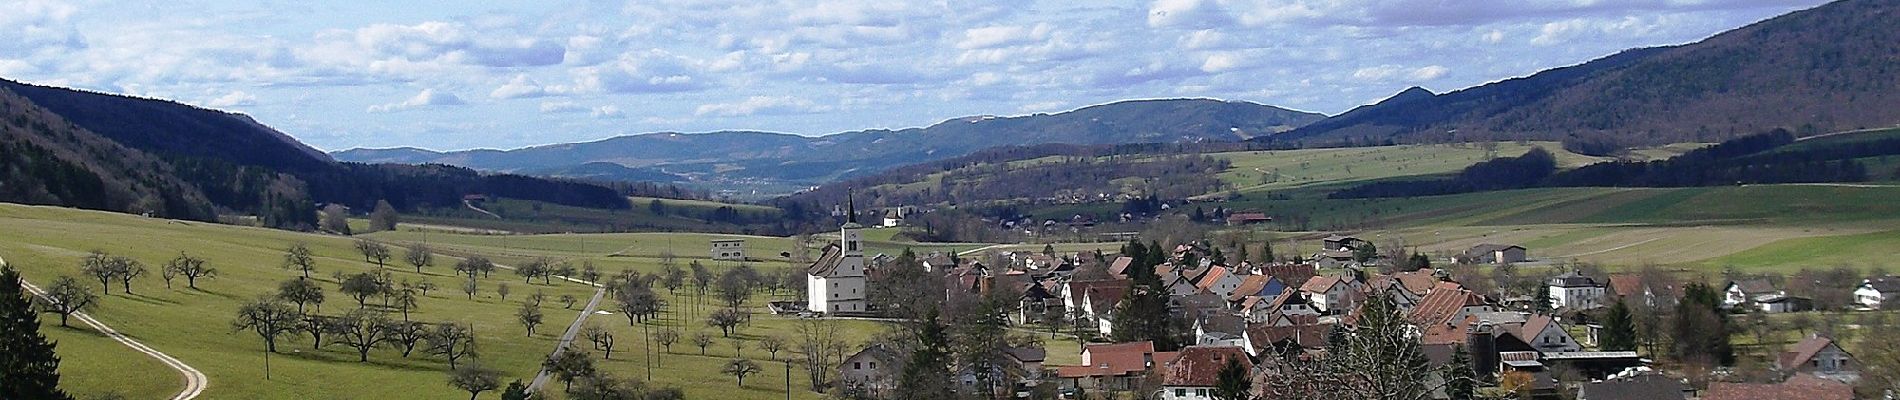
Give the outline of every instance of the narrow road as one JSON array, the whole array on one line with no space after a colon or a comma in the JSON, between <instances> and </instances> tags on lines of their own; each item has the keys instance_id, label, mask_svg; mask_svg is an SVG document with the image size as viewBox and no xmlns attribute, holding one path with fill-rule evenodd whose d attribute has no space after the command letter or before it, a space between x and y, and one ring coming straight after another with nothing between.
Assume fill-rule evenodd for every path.
<instances>
[{"instance_id":1,"label":"narrow road","mask_svg":"<svg viewBox=\"0 0 1900 400\"><path fill-rule=\"evenodd\" d=\"M556 357L562 354L582 328L588 316L594 314L598 305L605 293L605 287L597 286L596 292L573 323L569 326L559 341L555 350L550 354L550 358ZM548 369L542 368L527 388L529 393L539 393L539 389L547 382L552 375Z\"/></svg>"},{"instance_id":2,"label":"narrow road","mask_svg":"<svg viewBox=\"0 0 1900 400\"><path fill-rule=\"evenodd\" d=\"M85 312L72 314L77 319L86 325L114 340L138 352L158 360L169 367L181 373L185 379L185 386L183 390L170 398L172 400L189 400L197 398L205 389L208 385L208 378L201 372L187 364L175 358L128 337L122 334L90 316ZM43 291L39 288L22 280L23 287L35 295L42 295Z\"/></svg>"}]
</instances>

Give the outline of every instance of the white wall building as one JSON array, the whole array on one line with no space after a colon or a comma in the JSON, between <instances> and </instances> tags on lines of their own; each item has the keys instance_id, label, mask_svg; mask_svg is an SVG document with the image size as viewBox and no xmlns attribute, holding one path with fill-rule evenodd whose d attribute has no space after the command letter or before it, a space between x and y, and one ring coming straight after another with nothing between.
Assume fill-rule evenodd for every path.
<instances>
[{"instance_id":1,"label":"white wall building","mask_svg":"<svg viewBox=\"0 0 1900 400\"><path fill-rule=\"evenodd\" d=\"M1575 271L1573 271L1551 278L1547 285L1553 308L1566 308L1582 310L1599 307L1605 291L1603 287L1590 277L1581 275Z\"/></svg>"},{"instance_id":2,"label":"white wall building","mask_svg":"<svg viewBox=\"0 0 1900 400\"><path fill-rule=\"evenodd\" d=\"M710 255L712 259L724 261L744 261L746 258L744 249L745 239L716 239L711 241Z\"/></svg>"},{"instance_id":3,"label":"white wall building","mask_svg":"<svg viewBox=\"0 0 1900 400\"><path fill-rule=\"evenodd\" d=\"M865 262L860 231L862 227L852 217L841 228L840 234L841 244L828 245L819 259L808 268L808 310L826 313L849 312L868 312ZM855 215L854 207L849 215Z\"/></svg>"}]
</instances>

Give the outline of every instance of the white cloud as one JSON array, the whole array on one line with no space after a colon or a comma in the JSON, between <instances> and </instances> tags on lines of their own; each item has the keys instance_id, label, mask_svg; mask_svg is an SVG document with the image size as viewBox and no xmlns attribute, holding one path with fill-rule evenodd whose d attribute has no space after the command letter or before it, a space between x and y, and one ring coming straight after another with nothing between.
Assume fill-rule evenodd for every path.
<instances>
[{"instance_id":1,"label":"white cloud","mask_svg":"<svg viewBox=\"0 0 1900 400\"><path fill-rule=\"evenodd\" d=\"M542 102L539 107L540 112L549 114L558 113L568 113L583 112L589 109L577 103L569 101L559 101L557 102Z\"/></svg>"},{"instance_id":2,"label":"white cloud","mask_svg":"<svg viewBox=\"0 0 1900 400\"><path fill-rule=\"evenodd\" d=\"M370 106L366 111L372 113L384 113L416 109L426 107L463 105L468 104L453 93L431 89L424 89L416 95L402 102Z\"/></svg>"},{"instance_id":3,"label":"white cloud","mask_svg":"<svg viewBox=\"0 0 1900 400\"><path fill-rule=\"evenodd\" d=\"M736 117L763 114L786 114L812 112L828 110L828 107L816 105L811 101L800 98L788 96L752 96L737 102L706 104L696 107L694 114L700 116Z\"/></svg>"},{"instance_id":4,"label":"white cloud","mask_svg":"<svg viewBox=\"0 0 1900 400\"><path fill-rule=\"evenodd\" d=\"M590 113L594 118L611 119L621 118L625 116L622 111L616 106L612 105L603 105L592 108Z\"/></svg>"},{"instance_id":5,"label":"white cloud","mask_svg":"<svg viewBox=\"0 0 1900 400\"><path fill-rule=\"evenodd\" d=\"M548 94L541 84L524 74L517 75L507 83L490 92L490 96L494 98L508 99L511 98L527 98L544 96Z\"/></svg>"},{"instance_id":6,"label":"white cloud","mask_svg":"<svg viewBox=\"0 0 1900 400\"><path fill-rule=\"evenodd\" d=\"M1408 76L1415 81L1425 81L1437 79L1444 76L1450 72L1449 68L1437 65L1431 65L1413 70Z\"/></svg>"},{"instance_id":7,"label":"white cloud","mask_svg":"<svg viewBox=\"0 0 1900 400\"><path fill-rule=\"evenodd\" d=\"M1147 25L1151 27L1198 28L1207 28L1233 25L1233 20L1218 0L1157 0L1147 13Z\"/></svg>"},{"instance_id":8,"label":"white cloud","mask_svg":"<svg viewBox=\"0 0 1900 400\"><path fill-rule=\"evenodd\" d=\"M956 44L956 48L969 50L976 49L988 49L1036 42L1048 39L1053 30L1052 26L1046 23L1040 23L1033 26L995 26L969 29L964 31L964 38Z\"/></svg>"},{"instance_id":9,"label":"white cloud","mask_svg":"<svg viewBox=\"0 0 1900 400\"><path fill-rule=\"evenodd\" d=\"M1204 72L1215 73L1230 71L1241 67L1246 62L1240 54L1228 52L1210 54L1201 65L1200 70Z\"/></svg>"},{"instance_id":10,"label":"white cloud","mask_svg":"<svg viewBox=\"0 0 1900 400\"><path fill-rule=\"evenodd\" d=\"M1067 101L1052 100L1050 101L1044 101L1025 104L1019 107L1017 111L1031 113L1052 112L1064 110L1069 104Z\"/></svg>"},{"instance_id":11,"label":"white cloud","mask_svg":"<svg viewBox=\"0 0 1900 400\"><path fill-rule=\"evenodd\" d=\"M657 93L691 91L701 89L710 84L697 76L698 63L688 58L676 56L659 48L643 52L624 54L614 62L592 67L576 69L576 83L572 91L590 93Z\"/></svg>"},{"instance_id":12,"label":"white cloud","mask_svg":"<svg viewBox=\"0 0 1900 400\"><path fill-rule=\"evenodd\" d=\"M206 102L205 105L210 108L222 108L251 106L256 105L257 97L244 91L234 91Z\"/></svg>"}]
</instances>

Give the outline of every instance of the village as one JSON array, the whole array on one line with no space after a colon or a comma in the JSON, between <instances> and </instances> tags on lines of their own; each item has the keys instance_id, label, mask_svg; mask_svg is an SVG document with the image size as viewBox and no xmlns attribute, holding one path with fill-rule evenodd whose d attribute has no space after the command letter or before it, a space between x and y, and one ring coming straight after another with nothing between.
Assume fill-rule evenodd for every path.
<instances>
[{"instance_id":1,"label":"village","mask_svg":"<svg viewBox=\"0 0 1900 400\"><path fill-rule=\"evenodd\" d=\"M1006 337L989 350L972 350L952 344L938 347L994 353L986 358L957 354L945 363L955 392L989 398L1150 399L1414 398L1659 399L1851 398L1861 365L1833 336L1838 319L1822 324L1809 317L1818 301L1778 287L1779 278L1734 276L1718 287L1711 279L1655 269L1609 273L1598 267L1538 263L1524 246L1486 243L1442 260L1418 254L1403 260L1379 256L1367 239L1337 234L1318 239L1321 252L1275 258L1270 245L1250 252L1248 244L1193 241L1166 246L1133 238L1119 252L998 251L865 256L860 226L853 220L807 269L807 301L774 303L773 311L811 318L887 318L914 332L970 320L1007 324ZM918 398L912 365L933 346L899 332L894 339L858 347L838 365L837 393L843 398ZM1800 338L1792 343L1759 350L1767 364L1740 363L1729 337L1766 329L1771 315L1793 313ZM1900 296L1900 279L1875 277L1830 296L1823 309L1875 311ZM1050 363L1044 342L1076 341L1081 361L1072 365ZM955 312L987 314L970 317L939 317Z\"/></svg>"}]
</instances>

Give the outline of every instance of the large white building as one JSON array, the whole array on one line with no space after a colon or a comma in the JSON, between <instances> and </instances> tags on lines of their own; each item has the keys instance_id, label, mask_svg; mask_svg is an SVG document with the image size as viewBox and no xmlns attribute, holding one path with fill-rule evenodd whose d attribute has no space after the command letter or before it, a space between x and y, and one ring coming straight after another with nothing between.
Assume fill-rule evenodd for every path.
<instances>
[{"instance_id":1,"label":"large white building","mask_svg":"<svg viewBox=\"0 0 1900 400\"><path fill-rule=\"evenodd\" d=\"M827 245L820 256L808 269L807 286L808 299L807 306L810 311L828 313L839 313L868 312L865 261L860 233L862 226L855 221L855 208L853 203L847 221L841 228L840 244Z\"/></svg>"},{"instance_id":2,"label":"large white building","mask_svg":"<svg viewBox=\"0 0 1900 400\"><path fill-rule=\"evenodd\" d=\"M1551 278L1547 285L1553 308L1565 308L1583 310L1599 307L1604 294L1604 288L1591 277L1582 275L1575 271L1571 271L1561 275Z\"/></svg>"}]
</instances>

